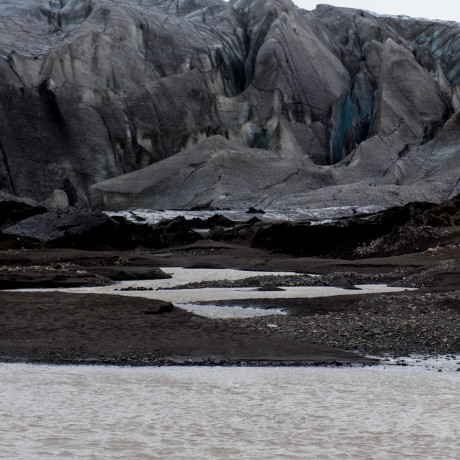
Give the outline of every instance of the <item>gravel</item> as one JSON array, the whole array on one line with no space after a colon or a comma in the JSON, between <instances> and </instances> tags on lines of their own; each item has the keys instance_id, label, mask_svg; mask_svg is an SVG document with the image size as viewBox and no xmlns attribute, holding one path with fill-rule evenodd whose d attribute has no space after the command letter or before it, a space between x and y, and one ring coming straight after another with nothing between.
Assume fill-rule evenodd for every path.
<instances>
[{"instance_id":1,"label":"gravel","mask_svg":"<svg viewBox=\"0 0 460 460\"><path fill-rule=\"evenodd\" d=\"M352 286L358 284L380 284L395 283L400 280L406 275L413 274L413 270L397 270L388 274L364 274L352 272L335 272L320 276L313 276L304 274L294 275L271 275L251 277L237 280L223 280L195 282L161 289L165 290L176 289L224 288L267 287L275 286L279 287L302 286Z\"/></svg>"},{"instance_id":2,"label":"gravel","mask_svg":"<svg viewBox=\"0 0 460 460\"><path fill-rule=\"evenodd\" d=\"M251 277L235 280L223 280L195 282L166 288L159 288L163 290L178 289L221 288L236 288L257 287L261 288L274 287L305 286L326 286L349 287L361 284L386 284L397 287L419 288L432 286L432 279L435 274L443 272L450 272L456 267L457 261L453 260L447 260L439 263L428 268L424 267L405 267L395 268L387 272L381 273L360 273L349 271L332 272L321 276L317 275L302 274L292 275L271 275Z\"/></svg>"},{"instance_id":3,"label":"gravel","mask_svg":"<svg viewBox=\"0 0 460 460\"><path fill-rule=\"evenodd\" d=\"M460 290L447 293L425 293L405 295L377 295L357 300L353 311L329 312L325 314L315 314L311 316L270 316L254 318L219 320L220 325L231 328L242 328L251 333L286 337L296 340L327 345L349 351L357 351L363 354L373 356L407 356L411 354L434 355L460 353Z\"/></svg>"}]
</instances>

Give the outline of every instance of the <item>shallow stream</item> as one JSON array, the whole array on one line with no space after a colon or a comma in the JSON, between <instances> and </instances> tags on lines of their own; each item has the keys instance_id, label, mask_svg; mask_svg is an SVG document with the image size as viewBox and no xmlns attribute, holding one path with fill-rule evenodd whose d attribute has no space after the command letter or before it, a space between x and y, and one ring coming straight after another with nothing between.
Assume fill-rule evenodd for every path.
<instances>
[{"instance_id":1,"label":"shallow stream","mask_svg":"<svg viewBox=\"0 0 460 460\"><path fill-rule=\"evenodd\" d=\"M171 302L175 305L200 315L214 318L245 317L279 314L284 314L284 311L273 309L267 310L251 308L228 307L208 305L197 306L196 303L226 300L275 298L301 298L324 297L339 295L353 295L404 291L404 287L391 287L380 284L358 285L359 291L328 286L301 286L285 287L280 291L259 291L256 287L230 288L173 289L174 287L189 283L222 280L238 280L251 277L273 275L294 275L294 272L277 272L243 271L231 269L190 269L170 267L162 267L163 272L173 275L171 279L132 281L124 281L115 285L99 287L35 289L34 291L54 291L80 293L109 294L149 298ZM130 288L133 290L124 290Z\"/></svg>"}]
</instances>

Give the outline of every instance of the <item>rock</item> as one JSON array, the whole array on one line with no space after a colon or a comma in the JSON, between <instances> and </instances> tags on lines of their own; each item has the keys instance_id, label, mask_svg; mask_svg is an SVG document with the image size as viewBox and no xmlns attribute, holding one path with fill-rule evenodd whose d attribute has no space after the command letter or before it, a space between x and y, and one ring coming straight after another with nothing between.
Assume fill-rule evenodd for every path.
<instances>
[{"instance_id":1,"label":"rock","mask_svg":"<svg viewBox=\"0 0 460 460\"><path fill-rule=\"evenodd\" d=\"M44 201L40 204L50 209L58 209L67 208L69 205L69 201L66 192L62 190L53 190L50 196Z\"/></svg>"},{"instance_id":2,"label":"rock","mask_svg":"<svg viewBox=\"0 0 460 460\"><path fill-rule=\"evenodd\" d=\"M254 216L250 219L244 222L246 223L243 224L250 226L254 226L252 225L259 223L257 222L261 222L261 219L258 218Z\"/></svg>"},{"instance_id":3,"label":"rock","mask_svg":"<svg viewBox=\"0 0 460 460\"><path fill-rule=\"evenodd\" d=\"M348 278L342 275L337 275L332 277L330 281L330 285L336 287L343 289L352 290L360 290L360 288L356 287Z\"/></svg>"},{"instance_id":4,"label":"rock","mask_svg":"<svg viewBox=\"0 0 460 460\"><path fill-rule=\"evenodd\" d=\"M303 256L352 257L356 256L355 250L359 245L368 243L391 232L395 227L401 227L422 212L436 205L429 203L414 203L403 207L396 207L365 216L346 217L332 222L319 225L313 225L309 222L290 222L259 224L259 229L251 241L251 246ZM345 280L336 280L339 284L349 287L351 283Z\"/></svg>"},{"instance_id":5,"label":"rock","mask_svg":"<svg viewBox=\"0 0 460 460\"><path fill-rule=\"evenodd\" d=\"M174 308L174 304L164 302L160 305L156 306L156 309L151 309L147 311L143 312L147 315L159 315L172 312Z\"/></svg>"},{"instance_id":6,"label":"rock","mask_svg":"<svg viewBox=\"0 0 460 460\"><path fill-rule=\"evenodd\" d=\"M138 222L145 222L146 220L146 219L140 216L133 212L130 212L130 215Z\"/></svg>"},{"instance_id":7,"label":"rock","mask_svg":"<svg viewBox=\"0 0 460 460\"><path fill-rule=\"evenodd\" d=\"M384 256L426 251L430 253L436 252L439 245L442 245L444 240L458 231L456 227L460 226L459 211L460 195L452 199L430 208L413 218L403 225L395 228L380 238L374 241L366 247L359 248L357 252L362 256Z\"/></svg>"},{"instance_id":8,"label":"rock","mask_svg":"<svg viewBox=\"0 0 460 460\"><path fill-rule=\"evenodd\" d=\"M113 235L113 229L119 225L119 224L108 216L98 211L84 210L70 208L66 210L57 210L49 211L43 214L34 216L24 220L4 230L4 234L29 238L35 240L41 244L51 247L71 247L82 248L87 245L98 244L103 244L103 241L108 241Z\"/></svg>"},{"instance_id":9,"label":"rock","mask_svg":"<svg viewBox=\"0 0 460 460\"><path fill-rule=\"evenodd\" d=\"M21 203L23 203L33 207L37 206L37 202L29 198L19 197L6 192L0 190L0 202L7 201Z\"/></svg>"},{"instance_id":10,"label":"rock","mask_svg":"<svg viewBox=\"0 0 460 460\"><path fill-rule=\"evenodd\" d=\"M185 218L180 216L173 219L160 221L160 222L153 226L151 231L153 236L155 247L165 247L179 245L190 244L199 240L201 236L190 228L189 224Z\"/></svg>"},{"instance_id":11,"label":"rock","mask_svg":"<svg viewBox=\"0 0 460 460\"><path fill-rule=\"evenodd\" d=\"M261 209L255 209L254 207L250 207L246 212L246 213L253 214L265 214L265 211Z\"/></svg>"},{"instance_id":12,"label":"rock","mask_svg":"<svg viewBox=\"0 0 460 460\"><path fill-rule=\"evenodd\" d=\"M359 256L371 257L372 256L386 256L425 251L429 253L437 252L434 246L441 243L444 236L448 234L450 228L456 231L456 227L460 227L460 195L459 195L438 205L428 206L423 212L419 212L414 215L405 223L397 226L367 246L356 251Z\"/></svg>"},{"instance_id":13,"label":"rock","mask_svg":"<svg viewBox=\"0 0 460 460\"><path fill-rule=\"evenodd\" d=\"M223 227L217 226L213 228L208 232L207 238L214 241L234 241L240 239L240 235L239 228L235 228L227 229Z\"/></svg>"},{"instance_id":14,"label":"rock","mask_svg":"<svg viewBox=\"0 0 460 460\"><path fill-rule=\"evenodd\" d=\"M210 217L205 219L197 218L190 219L188 222L191 228L212 228L217 226L224 227L232 227L237 224L233 221L220 214L215 214Z\"/></svg>"},{"instance_id":15,"label":"rock","mask_svg":"<svg viewBox=\"0 0 460 460\"><path fill-rule=\"evenodd\" d=\"M94 272L107 278L114 281L142 280L165 279L171 278L171 276L159 268L151 267L111 267L105 266L103 267L89 267L90 273Z\"/></svg>"},{"instance_id":16,"label":"rock","mask_svg":"<svg viewBox=\"0 0 460 460\"><path fill-rule=\"evenodd\" d=\"M45 213L47 209L42 206L28 204L22 201L6 201L0 201L0 229L7 228L16 223L33 216L39 214Z\"/></svg>"},{"instance_id":17,"label":"rock","mask_svg":"<svg viewBox=\"0 0 460 460\"><path fill-rule=\"evenodd\" d=\"M33 216L5 229L3 233L11 238L26 238L46 247L62 247L95 250L122 249L133 249L137 247L160 248L175 245L192 243L201 238L198 234L189 228L184 218L178 218L167 221L162 221L151 228L146 224L141 225L130 222L120 217L112 218L99 211L74 208L69 208L65 210L52 210L40 215Z\"/></svg>"},{"instance_id":18,"label":"rock","mask_svg":"<svg viewBox=\"0 0 460 460\"><path fill-rule=\"evenodd\" d=\"M270 286L266 285L268 286L262 286L257 288L258 291L269 292L285 291L286 290L277 286Z\"/></svg>"},{"instance_id":19,"label":"rock","mask_svg":"<svg viewBox=\"0 0 460 460\"><path fill-rule=\"evenodd\" d=\"M460 226L460 194L451 199L443 202L436 206L431 208L416 216L410 223L415 226L446 227L451 227Z\"/></svg>"}]
</instances>

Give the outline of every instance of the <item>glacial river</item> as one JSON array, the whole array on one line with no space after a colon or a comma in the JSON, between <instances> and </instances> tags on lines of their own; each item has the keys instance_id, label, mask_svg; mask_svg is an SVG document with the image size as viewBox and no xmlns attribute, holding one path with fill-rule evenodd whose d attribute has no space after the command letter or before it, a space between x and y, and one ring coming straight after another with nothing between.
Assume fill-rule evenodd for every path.
<instances>
[{"instance_id":1,"label":"glacial river","mask_svg":"<svg viewBox=\"0 0 460 460\"><path fill-rule=\"evenodd\" d=\"M245 271L230 269L189 269L177 267L162 267L163 271L171 275L171 279L132 281L123 281L113 285L99 287L28 289L23 291L47 292L54 291L74 293L99 294L111 294L161 300L171 302L175 305L199 315L214 318L237 318L281 314L286 314L281 310L273 309L267 310L254 308L228 307L208 305L198 305L202 302L208 302L224 300L275 298L304 298L323 297L339 295L360 295L374 293L388 293L402 291L410 288L398 287L392 287L380 284L357 285L357 290L342 289L330 286L305 286L285 287L280 291L258 291L255 287L243 288L215 288L181 289L176 287L184 284L207 281L230 280L241 280L252 277L271 275L295 275L295 272L275 272ZM134 290L125 290L130 288Z\"/></svg>"},{"instance_id":2,"label":"glacial river","mask_svg":"<svg viewBox=\"0 0 460 460\"><path fill-rule=\"evenodd\" d=\"M422 367L328 368L168 368L62 367L9 364L0 365L0 459L56 459L275 459L460 459L460 406L458 395L460 376L452 367L441 372L431 365L422 363Z\"/></svg>"},{"instance_id":3,"label":"glacial river","mask_svg":"<svg viewBox=\"0 0 460 460\"><path fill-rule=\"evenodd\" d=\"M460 405L458 397L460 377L458 358L442 363L423 361L416 367L399 367L391 365L363 368L133 368L70 366L38 366L19 364L0 364L0 459L14 460L57 459L239 459L437 459L460 459ZM166 268L174 277L170 280L119 283L118 289L126 285L152 287L153 291L114 291L115 287L94 288L88 291L162 298L192 309L199 307L182 303L232 298L263 297L266 293L245 289L202 289L193 300L189 289L181 298L181 290L155 290L197 280L238 279L259 274L229 270L217 272ZM282 293L271 292L269 296L298 297L399 290L382 286L361 286L362 290L342 292L336 288L288 288ZM136 215L152 222L173 215L138 211ZM337 216L319 214L300 217L320 220ZM354 213L358 210L337 208L338 213ZM267 213L264 218L271 221L279 216ZM79 292L86 289L68 290Z\"/></svg>"}]
</instances>

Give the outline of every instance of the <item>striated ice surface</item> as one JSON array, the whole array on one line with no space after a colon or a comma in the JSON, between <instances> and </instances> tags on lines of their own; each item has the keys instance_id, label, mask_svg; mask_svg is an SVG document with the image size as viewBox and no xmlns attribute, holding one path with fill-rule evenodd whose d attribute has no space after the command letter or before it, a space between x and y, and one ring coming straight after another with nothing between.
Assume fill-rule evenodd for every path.
<instances>
[{"instance_id":1,"label":"striated ice surface","mask_svg":"<svg viewBox=\"0 0 460 460\"><path fill-rule=\"evenodd\" d=\"M188 220L195 218L207 219L217 213L222 215L232 220L241 221L245 221L250 219L255 216L264 221L312 221L312 223L322 223L332 221L339 218L361 214L368 214L380 211L385 208L378 206L344 206L342 207L335 207L311 209L305 208L296 208L283 210L279 209L266 209L264 214L249 214L244 210L223 210L201 211L175 210L162 210L136 209L127 211L107 212L108 215L115 216L122 216L132 221L137 222L139 218L144 219L147 223L152 224L156 223L164 219L171 219L179 216L183 216Z\"/></svg>"}]
</instances>

